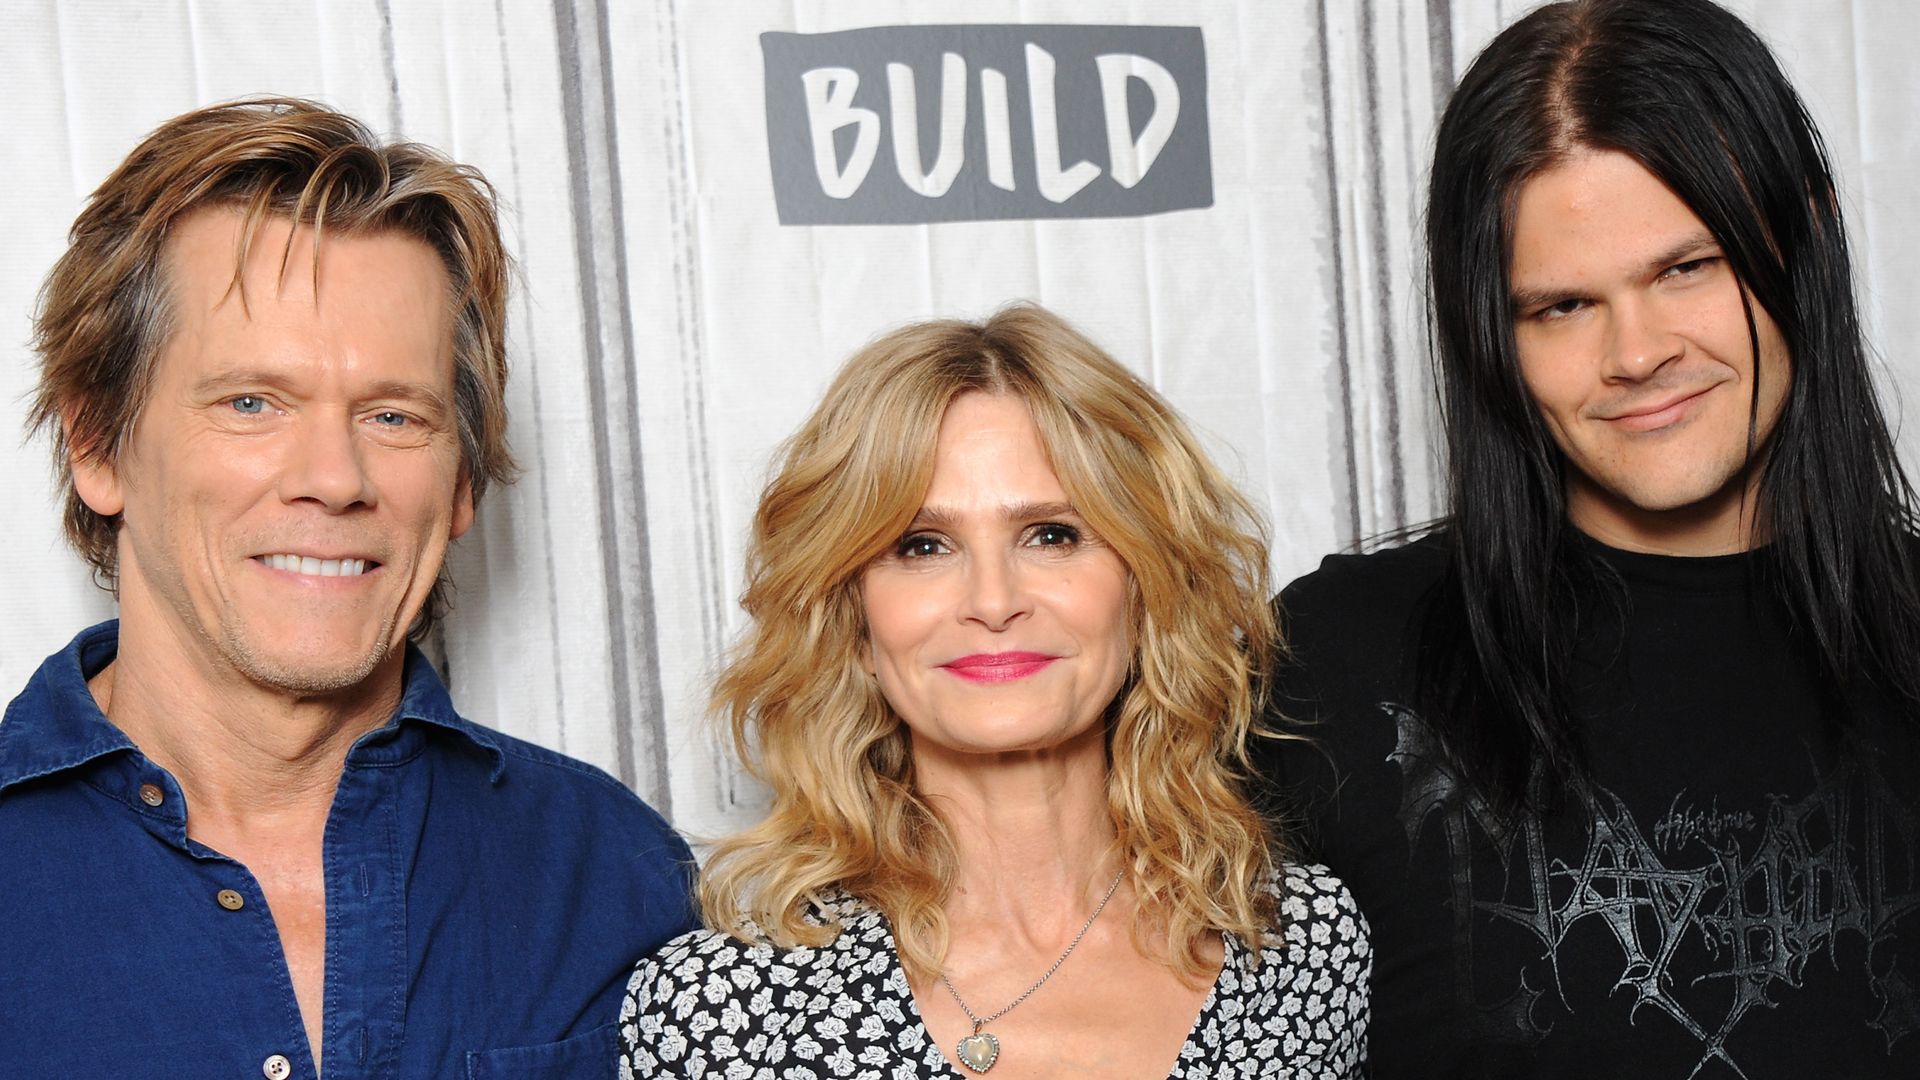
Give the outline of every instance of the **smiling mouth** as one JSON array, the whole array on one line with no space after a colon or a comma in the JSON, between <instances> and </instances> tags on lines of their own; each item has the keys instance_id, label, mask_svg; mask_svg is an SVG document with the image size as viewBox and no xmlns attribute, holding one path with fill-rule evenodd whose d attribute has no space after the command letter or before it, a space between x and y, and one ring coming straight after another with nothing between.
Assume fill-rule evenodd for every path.
<instances>
[{"instance_id":1,"label":"smiling mouth","mask_svg":"<svg viewBox=\"0 0 1920 1080\"><path fill-rule=\"evenodd\" d=\"M254 557L256 561L273 569L309 576L332 577L349 577L362 575L379 566L375 561L355 558L335 559L322 559L292 554L273 554Z\"/></svg>"},{"instance_id":2,"label":"smiling mouth","mask_svg":"<svg viewBox=\"0 0 1920 1080\"><path fill-rule=\"evenodd\" d=\"M1653 431L1670 426L1683 419L1692 406L1714 388L1715 384L1657 403L1633 406L1627 410L1600 417L1606 422L1631 431L1642 432Z\"/></svg>"}]
</instances>

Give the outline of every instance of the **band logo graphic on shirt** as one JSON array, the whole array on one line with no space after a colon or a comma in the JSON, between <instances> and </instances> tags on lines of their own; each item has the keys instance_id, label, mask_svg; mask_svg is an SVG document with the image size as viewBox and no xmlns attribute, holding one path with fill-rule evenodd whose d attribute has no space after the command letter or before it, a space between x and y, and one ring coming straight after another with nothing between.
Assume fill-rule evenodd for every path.
<instances>
[{"instance_id":1,"label":"band logo graphic on shirt","mask_svg":"<svg viewBox=\"0 0 1920 1080\"><path fill-rule=\"evenodd\" d=\"M1860 1018L1887 1046L1920 1030L1920 991L1894 964L1894 930L1920 906L1920 882L1910 853L1920 829L1891 809L1905 803L1867 770L1839 765L1803 800L1772 797L1763 817L1688 808L1677 795L1649 841L1621 798L1594 784L1570 793L1585 828L1585 849L1566 858L1551 857L1539 818L1503 821L1460 780L1426 721L1402 705L1381 704L1396 724L1397 746L1389 758L1402 770L1401 820L1413 850L1436 821L1450 855L1457 964L1456 988L1468 1012L1479 1016L1481 1042L1538 1043L1567 1006L1559 986L1562 949L1571 933L1598 929L1616 945L1623 1007L1636 1027L1664 1017L1700 1045L1695 1072L1716 1061L1745 1076L1737 1036L1804 986L1810 964L1855 971L1878 1000L1877 1014ZM1515 927L1540 946L1549 975L1531 981L1524 971L1496 975L1511 987L1492 1003L1475 994L1472 938L1504 926ZM1474 880L1473 844L1485 843L1507 868L1503 881Z\"/></svg>"},{"instance_id":2,"label":"band logo graphic on shirt","mask_svg":"<svg viewBox=\"0 0 1920 1080\"><path fill-rule=\"evenodd\" d=\"M1759 825L1754 815L1746 811L1721 812L1716 801L1704 808L1696 807L1686 801L1686 793L1682 792L1674 797L1666 814L1655 823L1653 829L1656 846L1662 851L1671 851L1692 842L1700 842L1712 846L1721 846L1734 833L1750 833Z\"/></svg>"},{"instance_id":3,"label":"band logo graphic on shirt","mask_svg":"<svg viewBox=\"0 0 1920 1080\"><path fill-rule=\"evenodd\" d=\"M908 224L947 221L1134 216L1212 205L1205 43L1198 27L1067 25L937 25L877 27L823 34L761 34L768 147L778 218L782 225Z\"/></svg>"}]
</instances>

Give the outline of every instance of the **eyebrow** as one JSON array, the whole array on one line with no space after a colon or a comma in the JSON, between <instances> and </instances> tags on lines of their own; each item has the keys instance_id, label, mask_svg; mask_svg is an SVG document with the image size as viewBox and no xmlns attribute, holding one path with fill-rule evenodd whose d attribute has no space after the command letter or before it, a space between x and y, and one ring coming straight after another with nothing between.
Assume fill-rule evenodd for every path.
<instances>
[{"instance_id":1,"label":"eyebrow","mask_svg":"<svg viewBox=\"0 0 1920 1080\"><path fill-rule=\"evenodd\" d=\"M1640 269L1639 277L1648 278L1673 265L1695 258L1720 247L1719 242L1709 232L1702 230L1686 236L1646 261ZM1510 304L1515 312L1530 311L1552 306L1566 300L1582 298L1585 294L1577 290L1546 288L1542 289L1515 289L1510 291Z\"/></svg>"},{"instance_id":2,"label":"eyebrow","mask_svg":"<svg viewBox=\"0 0 1920 1080\"><path fill-rule=\"evenodd\" d=\"M449 416L452 412L452 406L446 395L429 384L403 380L383 380L373 384L361 397L366 400L393 399L418 403L426 411L432 412L437 416Z\"/></svg>"},{"instance_id":3,"label":"eyebrow","mask_svg":"<svg viewBox=\"0 0 1920 1080\"><path fill-rule=\"evenodd\" d=\"M1048 518L1079 517L1079 513L1069 502L1023 502L1004 505L1000 510L1000 517L1010 521L1029 521ZM913 520L909 528L951 528L958 522L958 515L948 509L936 506L923 506Z\"/></svg>"}]
</instances>

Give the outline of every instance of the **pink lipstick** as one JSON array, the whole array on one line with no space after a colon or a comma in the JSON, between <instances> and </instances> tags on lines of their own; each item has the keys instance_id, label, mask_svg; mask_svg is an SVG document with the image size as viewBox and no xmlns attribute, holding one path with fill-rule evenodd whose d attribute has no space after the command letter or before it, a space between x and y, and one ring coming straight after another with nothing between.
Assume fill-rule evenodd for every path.
<instances>
[{"instance_id":1,"label":"pink lipstick","mask_svg":"<svg viewBox=\"0 0 1920 1080\"><path fill-rule=\"evenodd\" d=\"M974 682L1001 682L1017 680L1036 674L1060 658L1049 654L1021 651L976 654L960 657L941 666L957 676Z\"/></svg>"}]
</instances>

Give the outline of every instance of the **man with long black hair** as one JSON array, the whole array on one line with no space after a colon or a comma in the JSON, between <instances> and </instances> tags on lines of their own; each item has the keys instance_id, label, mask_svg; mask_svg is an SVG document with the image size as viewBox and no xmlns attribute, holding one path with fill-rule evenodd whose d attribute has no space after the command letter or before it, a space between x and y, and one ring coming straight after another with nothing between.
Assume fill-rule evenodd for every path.
<instances>
[{"instance_id":1,"label":"man with long black hair","mask_svg":"<svg viewBox=\"0 0 1920 1080\"><path fill-rule=\"evenodd\" d=\"M1413 543L1367 555L1333 557L1282 595L1294 657L1276 679L1276 725L1303 738L1273 743L1264 765L1307 850L1347 880L1370 920L1376 947L1372 1057L1377 1076L1920 1077L1920 818L1920 595L1913 503L1867 369L1837 191L1818 131L1765 45L1735 17L1707 0L1590 0L1546 6L1507 29L1474 62L1447 108L1437 136L1428 215L1436 368L1449 452L1448 515Z\"/></svg>"}]
</instances>

